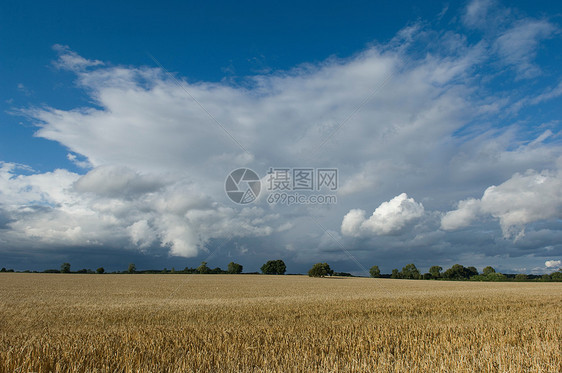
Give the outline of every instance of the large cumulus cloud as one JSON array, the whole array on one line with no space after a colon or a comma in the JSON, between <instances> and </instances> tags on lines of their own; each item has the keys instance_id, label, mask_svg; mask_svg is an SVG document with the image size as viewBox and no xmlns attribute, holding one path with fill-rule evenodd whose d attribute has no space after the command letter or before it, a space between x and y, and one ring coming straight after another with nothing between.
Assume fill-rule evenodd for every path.
<instances>
[{"instance_id":1,"label":"large cumulus cloud","mask_svg":"<svg viewBox=\"0 0 562 373\"><path fill-rule=\"evenodd\" d=\"M83 174L60 169L40 174L15 163L0 164L0 248L56 247L123 247L145 251L162 249L173 255L192 257L208 249L209 242L239 240L244 252L255 253L261 250L302 260L324 260L326 253L341 252L343 246L368 260L379 244L398 252L414 247L440 258L459 257L470 245L473 256L520 250L496 239L520 235L522 228L536 222L551 222L516 243L544 251L551 246L555 252L561 201L559 168L556 163L561 154L558 116L540 108L560 100L560 82L546 77L538 84L521 84L522 79L541 79L542 70L535 60L541 41L557 36L558 26L549 20L519 16L489 1L471 1L453 29L441 30L420 22L401 29L391 41L376 43L347 58L330 58L321 62L247 78L242 85L191 80L188 74L167 73L162 67L122 66L83 57L68 47L58 45L56 67L75 73L77 88L87 93L91 105L64 110L46 105L21 110L37 127L37 136L56 142L69 150L69 160L85 168ZM225 196L223 183L230 170L246 166L263 176L269 167L337 167L340 184L337 206L271 207L264 197L248 207L234 205ZM491 229L485 217L497 219L500 224Z\"/></svg>"},{"instance_id":2,"label":"large cumulus cloud","mask_svg":"<svg viewBox=\"0 0 562 373\"><path fill-rule=\"evenodd\" d=\"M480 216L485 215L490 215L499 220L503 234L506 238L522 235L525 225L536 221L562 218L562 177L560 171L546 171L538 172L531 169L522 174L517 173L508 180L497 186L491 186L486 189L481 199L471 199L460 201L457 209L449 212L442 218L441 227L446 230L452 230L467 226Z\"/></svg>"},{"instance_id":3,"label":"large cumulus cloud","mask_svg":"<svg viewBox=\"0 0 562 373\"><path fill-rule=\"evenodd\" d=\"M398 233L409 223L423 216L424 212L424 208L422 204L416 202L413 198L409 198L405 192L384 203L375 209L371 216L367 219L364 210L354 209L344 216L341 227L341 230L344 235L357 236L364 234L376 234L381 235Z\"/></svg>"},{"instance_id":4,"label":"large cumulus cloud","mask_svg":"<svg viewBox=\"0 0 562 373\"><path fill-rule=\"evenodd\" d=\"M164 247L173 255L189 257L194 256L210 238L221 238L237 236L259 236L269 234L273 228L267 223L275 223L275 215L268 221L255 219L263 214L262 209L255 207L236 211L231 207L221 206L180 179L173 181L144 176L123 166L106 166L95 168L83 176L59 169L50 173L15 176L13 172L19 166L2 162L0 170L0 196L4 212L9 220L6 224L9 230L2 235L6 246L19 246L23 244L34 247L86 246L133 247L144 250L154 247Z\"/></svg>"}]
</instances>

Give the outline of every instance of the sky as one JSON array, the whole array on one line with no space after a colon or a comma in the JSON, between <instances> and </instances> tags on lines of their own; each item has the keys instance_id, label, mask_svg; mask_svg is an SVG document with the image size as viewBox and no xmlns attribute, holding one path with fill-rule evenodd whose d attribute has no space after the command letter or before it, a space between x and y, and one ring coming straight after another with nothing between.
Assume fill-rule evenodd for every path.
<instances>
[{"instance_id":1,"label":"sky","mask_svg":"<svg viewBox=\"0 0 562 373\"><path fill-rule=\"evenodd\" d=\"M413 262L422 272L436 264L446 269L456 263L481 269L489 265L504 273L550 273L560 268L562 257L562 52L562 7L555 2L478 0L455 2L375 1L191 2L38 2L6 0L0 4L0 267L43 271L69 261L74 269L103 267L107 270L125 270L131 262L139 269L196 267L204 260L211 267L225 268L232 261L242 264L246 272L257 271L266 260L284 259L289 273L305 273L315 262L328 262L334 270L363 275L375 264L385 273ZM230 187L243 192L259 186L245 203L231 200ZM234 177L227 183L230 172L249 168L258 179ZM327 169L333 179L321 179ZM308 180L311 190L299 188Z\"/></svg>"}]
</instances>

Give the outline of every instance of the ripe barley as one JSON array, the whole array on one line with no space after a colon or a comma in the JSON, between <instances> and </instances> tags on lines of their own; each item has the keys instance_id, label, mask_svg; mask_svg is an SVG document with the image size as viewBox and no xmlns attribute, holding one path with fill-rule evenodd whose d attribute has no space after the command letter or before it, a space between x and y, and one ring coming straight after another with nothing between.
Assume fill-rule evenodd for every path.
<instances>
[{"instance_id":1,"label":"ripe barley","mask_svg":"<svg viewBox=\"0 0 562 373\"><path fill-rule=\"evenodd\" d=\"M313 371L328 372L426 372L496 371L501 372L562 372L562 314L562 283L475 283L345 278L314 279L302 276L206 275L106 275L1 274L0 279L0 372L27 371L47 372L51 371L126 372L148 371L293 372Z\"/></svg>"}]
</instances>

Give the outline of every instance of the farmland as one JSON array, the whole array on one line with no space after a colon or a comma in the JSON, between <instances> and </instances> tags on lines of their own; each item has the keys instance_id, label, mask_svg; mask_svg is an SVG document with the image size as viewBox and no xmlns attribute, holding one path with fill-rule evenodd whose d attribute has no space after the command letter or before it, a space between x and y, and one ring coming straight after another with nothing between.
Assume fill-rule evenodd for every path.
<instances>
[{"instance_id":1,"label":"farmland","mask_svg":"<svg viewBox=\"0 0 562 373\"><path fill-rule=\"evenodd\" d=\"M382 372L425 371L445 372L474 371L521 372L562 372L562 283L501 283L422 281L359 278L310 278L301 276L227 275L103 275L2 273L0 281L0 372L86 371L91 372L184 371L231 372L355 372L378 371Z\"/></svg>"}]
</instances>

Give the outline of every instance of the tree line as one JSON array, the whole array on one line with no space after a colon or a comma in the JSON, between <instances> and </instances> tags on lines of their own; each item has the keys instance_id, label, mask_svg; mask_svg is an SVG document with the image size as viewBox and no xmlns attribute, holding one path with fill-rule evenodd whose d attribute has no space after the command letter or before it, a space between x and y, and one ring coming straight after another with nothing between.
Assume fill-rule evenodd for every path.
<instances>
[{"instance_id":1,"label":"tree line","mask_svg":"<svg viewBox=\"0 0 562 373\"><path fill-rule=\"evenodd\" d=\"M497 272L493 267L489 266L485 267L481 273L473 266L466 267L460 264L455 264L450 268L444 271L442 267L437 265L430 267L429 272L422 274L412 262L403 267L400 272L396 267L389 276L381 275L379 267L375 265L370 268L370 276L375 278L382 277L387 277L395 279L412 279L435 280L461 280L484 281L506 281L510 280L521 281L535 280L550 281L562 281L562 269L550 274L539 275L517 274L504 274Z\"/></svg>"},{"instance_id":2,"label":"tree line","mask_svg":"<svg viewBox=\"0 0 562 373\"><path fill-rule=\"evenodd\" d=\"M137 270L135 263L130 263L127 269L122 271L106 272L105 267L100 267L95 270L89 269L82 269L75 271L71 271L71 264L67 262L61 264L60 269L48 269L41 272L44 273L66 273L89 274L102 274L106 273L121 274L151 274L149 273L170 274L176 273L179 274L241 274L243 271L243 267L240 263L230 262L225 271L219 267L213 268L208 267L207 262L203 261L197 268L186 267L182 270L176 270L175 268L158 270L149 269L147 270ZM262 274L283 275L286 273L286 266L283 260L269 260L261 268ZM12 269L2 268L0 272L16 272ZM27 273L31 273L32 271L27 270L22 272ZM38 273L36 270L32 273Z\"/></svg>"},{"instance_id":3,"label":"tree line","mask_svg":"<svg viewBox=\"0 0 562 373\"><path fill-rule=\"evenodd\" d=\"M208 267L206 262L201 262L201 265L196 268L186 267L182 270L177 270L173 267L170 269L165 268L161 270L155 269L141 270L137 270L135 263L130 263L127 269L122 271L107 272L103 267L99 267L94 271L90 269L83 269L73 272L71 270L71 264L66 262L60 266L60 269L49 269L42 272L45 273L71 273L102 274L106 273L119 274L175 274L173 273L182 274L241 274L243 270L243 265L233 262L229 263L226 270L221 269L220 267L212 268Z\"/></svg>"},{"instance_id":4,"label":"tree line","mask_svg":"<svg viewBox=\"0 0 562 373\"><path fill-rule=\"evenodd\" d=\"M400 271L396 268L392 270L391 274L382 274L377 265L372 266L369 271L370 277L377 278L434 280L461 280L484 281L507 281L511 280L520 281L562 281L562 269L550 274L538 275L516 274L505 274L499 273L491 266L486 266L480 274L474 266L465 267L459 264L455 264L444 272L442 267L437 265L430 267L429 272L422 274L413 263L405 265ZM230 262L225 271L219 267L213 268L208 267L207 262L203 262L197 268L186 267L182 270L170 269L165 268L161 270L137 270L135 263L130 263L127 270L110 273L144 274L241 274L244 268L240 263ZM350 273L333 271L327 262L321 262L313 265L308 272L309 277L343 276L352 277ZM266 261L260 268L262 274L273 275L285 275L287 267L282 259ZM68 273L101 274L107 273L104 268L100 267L95 270L87 269L82 269L72 272L70 263L66 262L57 269L47 269L42 273ZM12 269L2 268L0 272L16 272ZM22 271L29 273L30 271Z\"/></svg>"},{"instance_id":5,"label":"tree line","mask_svg":"<svg viewBox=\"0 0 562 373\"><path fill-rule=\"evenodd\" d=\"M376 265L372 266L369 271L370 277L375 278L409 279L422 280L460 280L483 281L508 281L512 280L519 281L527 281L532 280L537 281L562 281L562 269L550 274L538 275L516 274L507 274L498 273L492 266L486 266L480 274L474 266L465 267L459 264L455 264L450 268L444 271L442 267L437 265L430 267L429 272L422 274L412 262L403 267L400 271L395 268L390 275L381 274L380 268ZM308 272L309 277L316 277L337 276L339 273L334 272L327 263L316 263Z\"/></svg>"}]
</instances>

